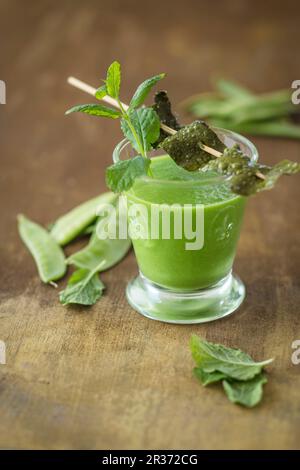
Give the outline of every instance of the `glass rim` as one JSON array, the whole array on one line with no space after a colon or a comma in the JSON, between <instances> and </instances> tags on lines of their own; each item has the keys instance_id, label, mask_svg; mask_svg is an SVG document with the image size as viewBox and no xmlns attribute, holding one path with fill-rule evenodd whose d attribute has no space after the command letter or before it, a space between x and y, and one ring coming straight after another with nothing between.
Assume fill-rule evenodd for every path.
<instances>
[{"instance_id":1,"label":"glass rim","mask_svg":"<svg viewBox=\"0 0 300 470\"><path fill-rule=\"evenodd\" d=\"M149 175L138 178L146 183L158 184L162 184L186 186L196 186L208 184L220 184L224 182L229 179L221 175L208 175L204 178L198 179L176 180L172 180L162 179L151 177ZM259 156L258 151L255 145L247 138L233 131L224 128L212 127L212 128L217 134L220 133L232 139L236 143L240 143L246 147L249 151L251 155L249 155L251 162L256 162ZM113 151L113 163L116 163L123 160L120 159L120 155L131 143L127 138L123 138L116 146Z\"/></svg>"}]
</instances>

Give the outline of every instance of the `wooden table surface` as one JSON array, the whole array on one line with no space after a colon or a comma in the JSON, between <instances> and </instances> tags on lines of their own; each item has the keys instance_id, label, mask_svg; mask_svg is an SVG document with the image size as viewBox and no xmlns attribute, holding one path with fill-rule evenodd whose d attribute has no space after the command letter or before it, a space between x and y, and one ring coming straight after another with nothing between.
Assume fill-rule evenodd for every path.
<instances>
[{"instance_id":1,"label":"wooden table surface","mask_svg":"<svg viewBox=\"0 0 300 470\"><path fill-rule=\"evenodd\" d=\"M7 104L0 107L1 191L1 283L0 338L7 346L7 365L0 365L0 448L66 449L171 448L185 449L300 448L300 367L291 363L291 343L300 337L299 240L299 178L283 179L272 192L259 195L249 202L235 268L247 285L247 299L238 312L227 319L202 326L177 326L151 321L134 312L127 304L124 294L126 283L138 272L134 256L131 252L122 263L102 276L108 290L102 300L90 309L66 308L59 304L57 290L41 284L30 256L19 239L16 229L16 215L21 212L45 225L77 204L103 191L105 166L110 163L112 150L121 135L117 123L80 115L65 117L63 112L73 104L89 101L88 97L66 85L66 77L72 74L95 85L99 84L108 64L117 57L124 67L123 97L126 102L135 86L148 76L164 71L169 74L164 84L176 104L193 93L211 89L211 77L222 75L236 79L258 91L289 87L292 81L299 78L299 1L249 2L174 1L169 2L45 0L33 1L0 0L0 78L7 84ZM210 340L241 348L259 359L275 356L262 404L252 411L230 404L218 387L202 388L192 376L192 361L187 342L193 332ZM283 158L299 159L300 142L254 138L265 163L273 163Z\"/></svg>"}]
</instances>

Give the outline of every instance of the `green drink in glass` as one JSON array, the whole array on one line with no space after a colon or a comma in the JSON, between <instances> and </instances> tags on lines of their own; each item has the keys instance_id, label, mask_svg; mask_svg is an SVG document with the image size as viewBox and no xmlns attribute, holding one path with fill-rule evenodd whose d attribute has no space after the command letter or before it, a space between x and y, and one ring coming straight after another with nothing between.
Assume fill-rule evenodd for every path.
<instances>
[{"instance_id":1,"label":"green drink in glass","mask_svg":"<svg viewBox=\"0 0 300 470\"><path fill-rule=\"evenodd\" d=\"M130 216L130 209L135 205L143 206L148 216L149 227L146 238L133 238L133 245L140 273L127 287L127 297L129 302L137 311L150 318L173 323L201 323L221 318L235 311L245 298L245 288L241 280L231 272L235 256L247 198L232 193L226 180L221 175L199 172L188 172L177 166L168 155L152 157L152 177L142 177L137 179L131 189L126 193L129 213L129 224L134 225L141 220L135 220L134 210ZM257 151L253 144L243 137L229 131L215 129L220 139L229 147L238 143L245 154L255 161L258 157ZM196 242L186 238L184 232L181 237L174 237L174 224L176 220L183 220L188 211L194 228L203 232L199 238L203 241L198 249ZM158 227L156 238L151 237L151 211L158 207L164 207L170 215L170 230L167 237L163 236L163 226ZM128 144L124 141L116 147L113 157L115 162L120 161L128 150ZM203 224L200 228L196 220L202 220ZM137 214L136 219L141 219Z\"/></svg>"}]
</instances>

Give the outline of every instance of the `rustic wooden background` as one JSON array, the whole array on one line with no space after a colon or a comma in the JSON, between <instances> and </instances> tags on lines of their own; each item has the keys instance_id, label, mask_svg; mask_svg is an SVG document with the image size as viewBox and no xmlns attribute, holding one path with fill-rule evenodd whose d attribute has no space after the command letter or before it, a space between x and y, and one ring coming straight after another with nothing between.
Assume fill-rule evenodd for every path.
<instances>
[{"instance_id":1,"label":"rustic wooden background","mask_svg":"<svg viewBox=\"0 0 300 470\"><path fill-rule=\"evenodd\" d=\"M127 281L135 275L137 268L132 252L119 266L102 275L108 291L93 309L65 308L58 303L57 290L41 284L31 258L19 239L16 230L16 214L22 212L45 225L77 204L103 191L105 166L110 163L112 150L121 135L117 123L84 116L65 117L64 112L70 105L90 101L88 97L65 84L70 73L96 86L104 75L107 65L117 57L124 67L123 97L126 102L135 86L148 76L163 71L169 74L164 84L176 104L193 93L210 89L212 77L222 75L238 80L259 92L288 86L299 77L299 46L300 6L298 1L272 2L250 1L138 1L0 0L0 78L7 83L7 104L0 107L1 189L1 283L0 339L7 344L7 365L0 365L0 444L1 448L72 449L160 448L229 449L300 448L299 367L291 364L291 342L300 337L299 244L299 178L284 179L273 192L263 194L250 200L235 267L247 285L247 299L239 312L225 320L202 326L174 326L147 320L133 311L126 303L124 292ZM246 350L258 359L275 356L263 402L257 409L247 410L230 404L218 387L203 389L192 376L192 360L187 346L191 333ZM262 158L268 164L285 157L299 160L300 142L283 140L255 138Z\"/></svg>"}]
</instances>

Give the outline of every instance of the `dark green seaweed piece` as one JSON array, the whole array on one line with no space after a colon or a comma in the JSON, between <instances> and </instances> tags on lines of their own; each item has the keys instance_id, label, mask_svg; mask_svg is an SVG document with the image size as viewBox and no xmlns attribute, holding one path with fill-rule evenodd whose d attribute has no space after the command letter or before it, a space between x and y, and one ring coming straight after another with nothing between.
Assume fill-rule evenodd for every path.
<instances>
[{"instance_id":1,"label":"dark green seaweed piece","mask_svg":"<svg viewBox=\"0 0 300 470\"><path fill-rule=\"evenodd\" d=\"M254 194L262 190L265 184L265 180L261 179L256 176L256 171L257 171L254 167L250 167L242 172L233 176L230 181L231 191L237 194L244 196L249 196Z\"/></svg>"},{"instance_id":2,"label":"dark green seaweed piece","mask_svg":"<svg viewBox=\"0 0 300 470\"><path fill-rule=\"evenodd\" d=\"M251 162L250 158L241 151L238 145L225 149L222 155L209 161L202 170L207 171L216 171L225 176L229 177L232 192L245 196L249 196L261 191L273 188L279 177L284 174L289 175L300 171L300 164L288 160L284 160L278 163L273 167ZM266 178L264 179L259 175L262 175Z\"/></svg>"},{"instance_id":3,"label":"dark green seaweed piece","mask_svg":"<svg viewBox=\"0 0 300 470\"><path fill-rule=\"evenodd\" d=\"M167 91L160 91L155 94L154 99L154 103L153 107L159 117L161 122L165 124L175 130L179 130L181 127L176 117L172 112L171 107L171 103L166 92Z\"/></svg>"},{"instance_id":4,"label":"dark green seaweed piece","mask_svg":"<svg viewBox=\"0 0 300 470\"><path fill-rule=\"evenodd\" d=\"M166 92L167 91L160 91L155 94L154 99L154 105L152 106L158 115L161 123L162 123L177 131L181 128L180 124L175 116L172 112L171 103ZM154 144L156 146L170 135L161 129L160 130L160 135L158 141Z\"/></svg>"},{"instance_id":5,"label":"dark green seaweed piece","mask_svg":"<svg viewBox=\"0 0 300 470\"><path fill-rule=\"evenodd\" d=\"M273 167L269 167L257 164L232 177L231 182L231 190L235 193L245 196L253 195L260 191L272 189L281 175L291 175L300 172L300 164L289 160L284 160L279 162ZM256 175L258 171L264 175L266 179L261 179Z\"/></svg>"},{"instance_id":6,"label":"dark green seaweed piece","mask_svg":"<svg viewBox=\"0 0 300 470\"><path fill-rule=\"evenodd\" d=\"M178 165L189 171L194 171L206 165L213 157L205 151L201 149L201 143L211 147L218 151L223 152L226 148L212 129L203 121L196 121L191 124L182 128L175 134L166 138L160 145L173 159Z\"/></svg>"}]
</instances>

